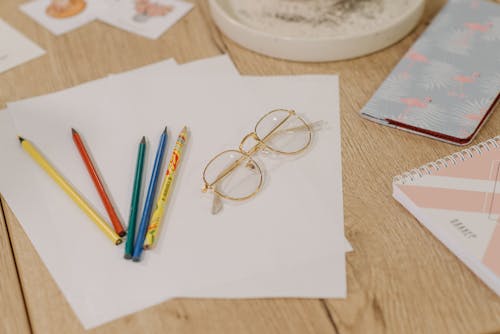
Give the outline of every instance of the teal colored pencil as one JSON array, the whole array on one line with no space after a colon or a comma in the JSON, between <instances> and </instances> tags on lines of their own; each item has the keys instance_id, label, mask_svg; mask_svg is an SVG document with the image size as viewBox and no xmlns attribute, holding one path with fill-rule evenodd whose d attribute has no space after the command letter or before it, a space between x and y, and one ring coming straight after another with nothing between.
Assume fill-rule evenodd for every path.
<instances>
[{"instance_id":1,"label":"teal colored pencil","mask_svg":"<svg viewBox=\"0 0 500 334\"><path fill-rule=\"evenodd\" d=\"M125 249L124 259L131 259L133 254L136 225L141 190L142 178L145 152L146 148L146 139L147 138L143 137L139 145L138 155L137 160L134 183L130 213L129 217L129 221L127 237Z\"/></svg>"}]
</instances>

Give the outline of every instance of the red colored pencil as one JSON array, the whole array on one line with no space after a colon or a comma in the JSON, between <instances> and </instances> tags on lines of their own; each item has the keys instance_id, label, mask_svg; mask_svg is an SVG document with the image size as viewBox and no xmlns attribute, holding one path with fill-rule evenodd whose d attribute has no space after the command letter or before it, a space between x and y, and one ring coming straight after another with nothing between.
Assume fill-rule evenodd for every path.
<instances>
[{"instance_id":1,"label":"red colored pencil","mask_svg":"<svg viewBox=\"0 0 500 334\"><path fill-rule=\"evenodd\" d=\"M103 184L93 164L89 154L79 134L76 130L72 128L72 134L74 142L77 147L96 188L103 203L108 214L112 224L117 234L121 237L125 236L126 233L110 200L107 194Z\"/></svg>"}]
</instances>

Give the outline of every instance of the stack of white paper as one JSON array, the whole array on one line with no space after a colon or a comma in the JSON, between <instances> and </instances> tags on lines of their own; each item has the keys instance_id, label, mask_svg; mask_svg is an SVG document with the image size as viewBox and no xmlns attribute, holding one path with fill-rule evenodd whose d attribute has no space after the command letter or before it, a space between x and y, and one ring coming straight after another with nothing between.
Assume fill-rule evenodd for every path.
<instances>
[{"instance_id":1,"label":"stack of white paper","mask_svg":"<svg viewBox=\"0 0 500 334\"><path fill-rule=\"evenodd\" d=\"M59 92L8 104L8 108L0 113L0 148L3 158L0 170L0 190L21 223L42 259L86 329L175 297L231 298L280 297L338 298L346 296L345 254L350 247L344 237L343 220L338 77L332 76L240 77L227 56L223 56L179 66L173 61L166 61L85 84ZM83 135L124 222L128 217L138 143L144 134L150 139L144 181L148 181L158 139L164 127L168 126L171 139L166 157L170 155L176 135L185 124L189 127L189 137L157 247L145 253L140 263L123 260L123 246L114 246L65 194L21 148L17 136L21 135L34 143L59 170L105 218L106 214L71 137L72 126ZM258 162L264 170L264 187L256 197L237 205L226 202L223 212L212 216L210 197L201 193L203 168L214 155L224 150L237 148L243 136L252 131L261 116L275 108L294 109L309 122L324 121L326 126L314 133L313 144L304 154L292 158L257 156Z\"/></svg>"}]
</instances>

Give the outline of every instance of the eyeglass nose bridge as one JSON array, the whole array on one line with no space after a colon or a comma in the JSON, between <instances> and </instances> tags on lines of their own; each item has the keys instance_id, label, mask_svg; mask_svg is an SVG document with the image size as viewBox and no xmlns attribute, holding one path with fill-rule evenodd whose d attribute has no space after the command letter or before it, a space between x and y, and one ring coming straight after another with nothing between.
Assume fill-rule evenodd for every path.
<instances>
[{"instance_id":1,"label":"eyeglass nose bridge","mask_svg":"<svg viewBox=\"0 0 500 334\"><path fill-rule=\"evenodd\" d=\"M254 153L255 148L261 143L261 140L260 139L255 132L250 132L252 133L248 133L241 141L239 147L240 152L250 155L253 153ZM256 141L257 144L252 149L248 150L248 151L244 149L244 146L248 139L250 139L250 138Z\"/></svg>"}]
</instances>

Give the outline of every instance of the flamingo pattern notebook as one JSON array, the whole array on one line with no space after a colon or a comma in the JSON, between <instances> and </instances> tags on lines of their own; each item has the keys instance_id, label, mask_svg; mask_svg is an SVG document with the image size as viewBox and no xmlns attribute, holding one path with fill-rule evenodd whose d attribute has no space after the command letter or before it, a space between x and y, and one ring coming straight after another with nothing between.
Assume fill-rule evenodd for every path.
<instances>
[{"instance_id":1,"label":"flamingo pattern notebook","mask_svg":"<svg viewBox=\"0 0 500 334\"><path fill-rule=\"evenodd\" d=\"M393 185L393 196L457 256L498 295L500 295L500 135L476 146L420 167L395 178Z\"/></svg>"},{"instance_id":2,"label":"flamingo pattern notebook","mask_svg":"<svg viewBox=\"0 0 500 334\"><path fill-rule=\"evenodd\" d=\"M500 100L500 5L486 0L450 0L418 40L405 55L389 76L362 110L360 115L375 122L438 139L455 144L464 145L470 143Z\"/></svg>"}]
</instances>

